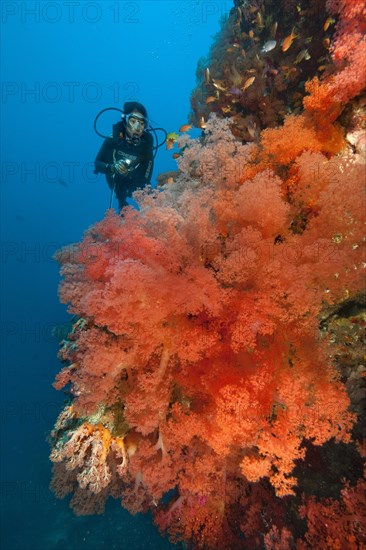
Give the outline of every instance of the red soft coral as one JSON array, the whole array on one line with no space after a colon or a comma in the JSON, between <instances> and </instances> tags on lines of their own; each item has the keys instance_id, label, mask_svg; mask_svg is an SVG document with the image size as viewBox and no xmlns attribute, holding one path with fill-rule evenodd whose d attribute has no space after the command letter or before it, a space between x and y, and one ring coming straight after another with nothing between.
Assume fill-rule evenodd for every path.
<instances>
[{"instance_id":1,"label":"red soft coral","mask_svg":"<svg viewBox=\"0 0 366 550\"><path fill-rule=\"evenodd\" d=\"M341 107L360 94L365 87L366 59L365 51L366 47L366 8L363 0L327 0L327 9L339 18L331 50L335 70L329 76L325 75L320 83L316 77L307 86L307 91L311 94L303 100L306 110L323 115L322 119L317 120L324 123L327 119L335 120L340 112Z\"/></svg>"},{"instance_id":2,"label":"red soft coral","mask_svg":"<svg viewBox=\"0 0 366 550\"><path fill-rule=\"evenodd\" d=\"M319 550L327 550L330 548L344 548L348 550L357 550L365 548L366 507L365 502L365 490L366 488L364 480L359 480L355 486L351 487L347 483L341 492L341 500L327 499L317 502L314 497L307 498L300 509L301 517L307 519L308 530L305 536L306 540L311 547L319 548Z\"/></svg>"}]
</instances>

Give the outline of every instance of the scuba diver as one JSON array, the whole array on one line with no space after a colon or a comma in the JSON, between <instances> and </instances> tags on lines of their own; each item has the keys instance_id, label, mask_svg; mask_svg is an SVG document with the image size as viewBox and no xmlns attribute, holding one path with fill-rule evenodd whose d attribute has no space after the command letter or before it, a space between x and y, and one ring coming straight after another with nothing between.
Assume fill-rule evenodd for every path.
<instances>
[{"instance_id":1,"label":"scuba diver","mask_svg":"<svg viewBox=\"0 0 366 550\"><path fill-rule=\"evenodd\" d=\"M95 173L105 173L109 188L114 191L117 198L120 210L127 205L126 199L137 189L149 184L152 176L154 161L154 151L153 138L149 130L147 109L140 103L136 102L125 102L122 114L122 120L113 125L113 131L112 136L106 137L98 153L95 160ZM104 109L95 120L94 128L96 129L96 122L100 114L108 109Z\"/></svg>"}]
</instances>

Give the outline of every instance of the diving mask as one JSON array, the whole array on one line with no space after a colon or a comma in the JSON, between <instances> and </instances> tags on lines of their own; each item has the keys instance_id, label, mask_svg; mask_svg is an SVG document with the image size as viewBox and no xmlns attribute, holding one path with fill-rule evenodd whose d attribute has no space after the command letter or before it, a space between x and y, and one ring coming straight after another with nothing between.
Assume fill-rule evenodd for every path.
<instances>
[{"instance_id":1,"label":"diving mask","mask_svg":"<svg viewBox=\"0 0 366 550\"><path fill-rule=\"evenodd\" d=\"M146 121L141 115L134 113L130 115L129 115L127 119L127 126L133 133L137 133L141 134L144 130L146 125Z\"/></svg>"}]
</instances>

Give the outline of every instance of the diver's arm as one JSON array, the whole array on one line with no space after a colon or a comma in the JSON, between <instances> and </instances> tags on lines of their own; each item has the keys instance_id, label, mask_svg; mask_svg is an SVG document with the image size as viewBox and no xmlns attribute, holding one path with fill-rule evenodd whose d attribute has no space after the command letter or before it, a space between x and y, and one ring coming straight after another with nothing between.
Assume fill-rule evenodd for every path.
<instances>
[{"instance_id":1,"label":"diver's arm","mask_svg":"<svg viewBox=\"0 0 366 550\"><path fill-rule=\"evenodd\" d=\"M141 162L132 175L134 180L140 185L145 185L150 184L151 179L154 165L153 154L149 155L149 158Z\"/></svg>"},{"instance_id":2,"label":"diver's arm","mask_svg":"<svg viewBox=\"0 0 366 550\"><path fill-rule=\"evenodd\" d=\"M94 162L95 168L95 173L111 174L112 170L111 157L112 159L111 150L113 146L113 141L108 137L103 143L96 157Z\"/></svg>"}]
</instances>

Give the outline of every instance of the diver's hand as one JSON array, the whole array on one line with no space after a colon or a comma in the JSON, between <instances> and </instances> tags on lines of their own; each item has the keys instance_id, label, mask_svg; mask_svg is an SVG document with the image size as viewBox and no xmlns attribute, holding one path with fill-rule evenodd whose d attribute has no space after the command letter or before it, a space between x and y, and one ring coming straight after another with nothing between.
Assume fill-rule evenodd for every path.
<instances>
[{"instance_id":1,"label":"diver's hand","mask_svg":"<svg viewBox=\"0 0 366 550\"><path fill-rule=\"evenodd\" d=\"M112 171L113 173L117 173L121 175L127 175L128 172L128 168L125 163L121 160L117 162L115 162L112 166Z\"/></svg>"}]
</instances>

